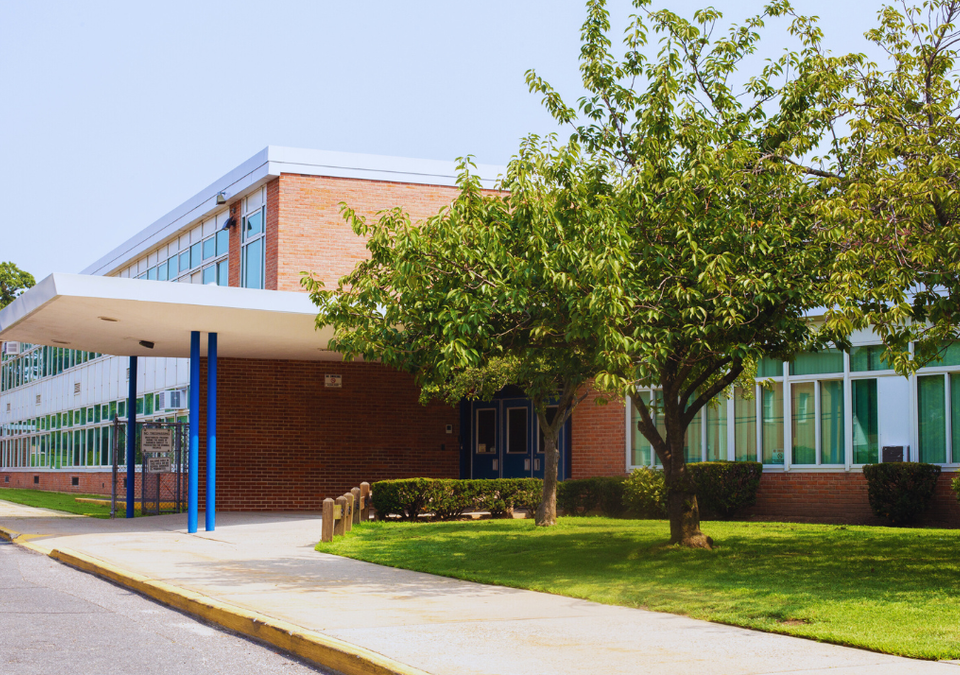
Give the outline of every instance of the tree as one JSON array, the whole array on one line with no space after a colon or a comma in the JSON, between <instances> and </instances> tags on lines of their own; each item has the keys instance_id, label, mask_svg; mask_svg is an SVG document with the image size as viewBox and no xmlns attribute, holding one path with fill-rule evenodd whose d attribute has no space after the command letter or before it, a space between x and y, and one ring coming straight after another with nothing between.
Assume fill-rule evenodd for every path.
<instances>
[{"instance_id":1,"label":"tree","mask_svg":"<svg viewBox=\"0 0 960 675\"><path fill-rule=\"evenodd\" d=\"M400 208L380 214L374 223L346 207L343 211L358 235L366 237L370 257L340 281L336 290L326 291L317 280L306 276L303 282L320 308L317 323L337 328L331 347L348 358L377 359L395 368L415 374L424 399L439 397L455 405L463 398L488 399L508 383L520 386L532 401L544 438L545 459L543 497L535 518L538 525L555 525L559 432L583 397L582 386L623 354L621 327L630 305L619 277L625 246L623 228L609 207L606 167L595 167L580 156L575 145L557 149L533 136L526 141L501 182L502 191L484 193L466 161L458 178L460 194L449 207L423 222L414 224ZM557 406L553 419L548 418L547 404Z\"/></svg>"},{"instance_id":2,"label":"tree","mask_svg":"<svg viewBox=\"0 0 960 675\"><path fill-rule=\"evenodd\" d=\"M833 93L831 132L833 140L823 158L809 169L829 197L820 204L821 236L827 245L837 248L827 300L829 325L840 332L871 327L886 343L888 362L906 375L935 357L946 341L960 336L960 118L960 81L957 70L957 47L960 42L960 3L956 0L931 0L920 6L884 6L879 12L879 26L866 34L867 39L889 55L889 62L878 66L861 56L838 59L822 55L817 72Z\"/></svg>"},{"instance_id":3,"label":"tree","mask_svg":"<svg viewBox=\"0 0 960 675\"><path fill-rule=\"evenodd\" d=\"M741 379L752 382L755 362L763 355L786 358L805 348L823 346L826 339L807 320L804 312L823 304L823 274L832 249L817 247L817 205L823 195L800 161L817 146L829 124L833 89L825 86L821 75L820 32L812 20L794 15L787 1L771 2L761 14L731 28L725 37L712 38L720 14L713 9L697 12L691 23L668 11L649 11L644 0L635 1L638 12L627 29L620 60L612 56L609 17L603 0L591 0L582 33L581 70L586 94L573 109L534 72L527 73L530 89L544 95L544 103L559 123L573 126L572 143L583 146L586 162L608 167L603 178L620 226L626 231L629 254L620 279L631 306L622 341L629 367L598 374L598 387L630 395L638 385L662 387L663 401L655 411L637 396L639 427L663 464L672 543L709 548L713 542L700 531L696 489L686 469L683 450L686 431L698 412ZM765 20L776 17L789 19L788 33L800 42L800 48L768 63L737 92L731 84L745 60L755 53ZM652 59L643 53L650 32L659 37L659 53ZM666 434L658 433L654 412L662 416Z\"/></svg>"},{"instance_id":4,"label":"tree","mask_svg":"<svg viewBox=\"0 0 960 675\"><path fill-rule=\"evenodd\" d=\"M30 274L21 270L13 262L4 262L0 264L0 309L11 303L24 290L33 287L35 283L34 277Z\"/></svg>"}]
</instances>

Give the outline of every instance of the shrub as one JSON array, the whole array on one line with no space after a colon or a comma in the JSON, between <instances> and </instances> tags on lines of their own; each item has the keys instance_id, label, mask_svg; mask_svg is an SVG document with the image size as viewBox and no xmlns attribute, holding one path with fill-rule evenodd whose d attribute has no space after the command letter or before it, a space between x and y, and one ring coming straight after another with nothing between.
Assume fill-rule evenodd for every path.
<instances>
[{"instance_id":1,"label":"shrub","mask_svg":"<svg viewBox=\"0 0 960 675\"><path fill-rule=\"evenodd\" d=\"M666 514L665 501L665 488L663 472L647 467L635 469L623 481L623 490L625 506L637 516L647 518L661 518Z\"/></svg>"},{"instance_id":2,"label":"shrub","mask_svg":"<svg viewBox=\"0 0 960 675\"><path fill-rule=\"evenodd\" d=\"M512 497L511 502L513 508L523 508L529 511L531 515L535 514L542 501L543 485L542 479L530 478L521 478L519 479L503 479L511 483L509 489Z\"/></svg>"},{"instance_id":3,"label":"shrub","mask_svg":"<svg viewBox=\"0 0 960 675\"><path fill-rule=\"evenodd\" d=\"M530 509L531 513L535 512L539 505L542 497L542 480L530 478L520 478L518 479L499 479L477 480L481 485L477 508L489 511L492 517L503 517L511 513L514 507Z\"/></svg>"},{"instance_id":4,"label":"shrub","mask_svg":"<svg viewBox=\"0 0 960 675\"><path fill-rule=\"evenodd\" d=\"M758 462L713 461L688 464L687 469L697 487L697 499L702 518L729 520L741 510L755 504L762 471L762 464Z\"/></svg>"},{"instance_id":5,"label":"shrub","mask_svg":"<svg viewBox=\"0 0 960 675\"><path fill-rule=\"evenodd\" d=\"M439 520L449 520L461 517L463 513L475 509L481 497L483 480L474 480L437 479L432 481L429 503L425 506L426 510L433 512L435 518Z\"/></svg>"},{"instance_id":6,"label":"shrub","mask_svg":"<svg viewBox=\"0 0 960 675\"><path fill-rule=\"evenodd\" d=\"M609 477L598 477L563 481L558 485L557 504L567 515L578 516L597 511L607 517L620 517L627 511L624 488L626 476L611 476Z\"/></svg>"},{"instance_id":7,"label":"shrub","mask_svg":"<svg viewBox=\"0 0 960 675\"><path fill-rule=\"evenodd\" d=\"M867 465L862 469L868 485L868 496L870 505L875 514L888 520L895 525L905 525L913 522L929 508L941 470L940 466L932 464L912 462L894 462Z\"/></svg>"},{"instance_id":8,"label":"shrub","mask_svg":"<svg viewBox=\"0 0 960 675\"><path fill-rule=\"evenodd\" d=\"M960 477L955 477L951 483L952 488L957 495L958 500L960 500Z\"/></svg>"},{"instance_id":9,"label":"shrub","mask_svg":"<svg viewBox=\"0 0 960 675\"><path fill-rule=\"evenodd\" d=\"M375 482L371 488L373 505L376 510L377 518L383 519L390 515L396 515L405 520L415 520L430 500L434 481L427 478L410 478Z\"/></svg>"}]
</instances>

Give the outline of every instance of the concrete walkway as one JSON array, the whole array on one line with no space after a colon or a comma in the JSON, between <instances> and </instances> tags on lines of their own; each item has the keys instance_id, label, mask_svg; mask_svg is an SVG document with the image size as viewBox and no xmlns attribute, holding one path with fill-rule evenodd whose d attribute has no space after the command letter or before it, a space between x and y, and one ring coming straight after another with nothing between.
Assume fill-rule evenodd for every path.
<instances>
[{"instance_id":1,"label":"concrete walkway","mask_svg":"<svg viewBox=\"0 0 960 675\"><path fill-rule=\"evenodd\" d=\"M541 593L482 585L374 565L314 552L320 533L319 515L299 513L220 513L215 533L186 534L186 515L114 520L64 517L0 501L0 525L15 542L119 582L164 602L267 641L345 672L513 675L567 673L705 675L809 673L856 675L960 674L957 664L917 661L647 611L609 606Z\"/></svg>"}]
</instances>

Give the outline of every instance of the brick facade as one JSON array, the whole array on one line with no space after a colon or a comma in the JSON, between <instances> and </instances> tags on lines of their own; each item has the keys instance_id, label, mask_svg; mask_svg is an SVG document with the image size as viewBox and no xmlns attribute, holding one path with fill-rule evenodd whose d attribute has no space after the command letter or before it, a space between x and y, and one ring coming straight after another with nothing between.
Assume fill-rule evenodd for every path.
<instances>
[{"instance_id":1,"label":"brick facade","mask_svg":"<svg viewBox=\"0 0 960 675\"><path fill-rule=\"evenodd\" d=\"M420 405L413 377L374 363L310 362L219 359L218 374L217 505L224 510L319 510L324 497L335 497L364 481L420 476L459 477L459 411L443 404ZM201 505L204 501L205 451L205 400L201 401ZM342 389L325 388L324 374L342 375ZM201 367L202 392L206 389L206 359ZM445 433L449 423L453 433Z\"/></svg>"},{"instance_id":2,"label":"brick facade","mask_svg":"<svg viewBox=\"0 0 960 675\"><path fill-rule=\"evenodd\" d=\"M599 394L591 389L584 400L575 408L572 417L571 440L571 478L575 479L596 476L624 474L626 465L626 425L624 400L614 399L603 405L595 403Z\"/></svg>"},{"instance_id":3,"label":"brick facade","mask_svg":"<svg viewBox=\"0 0 960 675\"><path fill-rule=\"evenodd\" d=\"M290 174L284 174L268 186L267 252L267 280L271 279L271 246L275 246L276 285L266 287L287 291L300 291L301 271L313 272L329 288L335 288L338 279L351 271L357 262L368 257L364 240L356 236L340 212L340 204L345 203L367 218L375 218L378 211L394 208L401 205L415 221L435 214L457 196L458 189L450 187ZM271 220L271 203L278 204L277 219ZM277 184L275 200L271 190Z\"/></svg>"}]
</instances>

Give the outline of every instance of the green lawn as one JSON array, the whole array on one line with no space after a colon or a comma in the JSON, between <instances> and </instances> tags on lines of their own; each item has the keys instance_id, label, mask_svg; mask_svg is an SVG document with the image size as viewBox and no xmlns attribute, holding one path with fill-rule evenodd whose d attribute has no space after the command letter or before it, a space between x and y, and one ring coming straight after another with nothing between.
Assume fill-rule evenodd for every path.
<instances>
[{"instance_id":1,"label":"green lawn","mask_svg":"<svg viewBox=\"0 0 960 675\"><path fill-rule=\"evenodd\" d=\"M656 610L906 656L931 659L960 659L960 530L912 529L772 523L705 523L703 528L720 547L710 552L663 546L670 533L666 522L563 517L555 528L535 528L531 520L495 520L428 524L372 523L355 526L351 533L328 544L319 544L316 550L392 566L486 583L537 590L606 603Z\"/></svg>"},{"instance_id":2,"label":"green lawn","mask_svg":"<svg viewBox=\"0 0 960 675\"><path fill-rule=\"evenodd\" d=\"M104 495L88 495L82 494L50 492L28 489L6 488L0 488L0 500L8 501L29 506L45 508L99 518L110 518L110 506L87 503L77 502L76 497L86 498L105 499Z\"/></svg>"}]
</instances>

